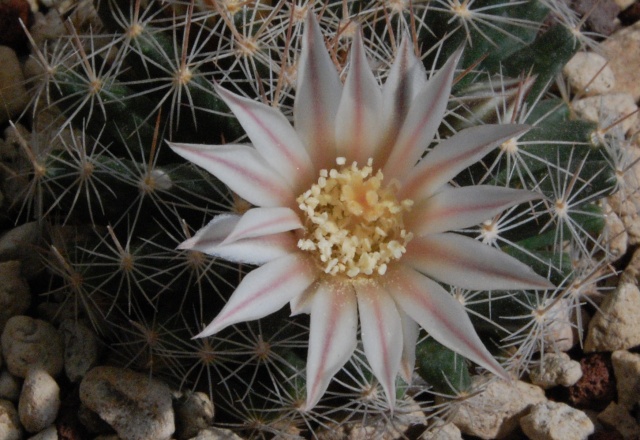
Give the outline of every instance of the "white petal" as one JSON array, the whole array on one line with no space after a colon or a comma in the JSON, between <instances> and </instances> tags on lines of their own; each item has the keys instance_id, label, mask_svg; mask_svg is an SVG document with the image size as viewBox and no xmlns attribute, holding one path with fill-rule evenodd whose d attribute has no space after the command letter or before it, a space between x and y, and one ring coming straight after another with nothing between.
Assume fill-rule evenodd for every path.
<instances>
[{"instance_id":1,"label":"white petal","mask_svg":"<svg viewBox=\"0 0 640 440\"><path fill-rule=\"evenodd\" d=\"M302 45L302 52L298 63L297 84L294 105L294 126L305 145L313 163L317 169L330 168L335 165L335 119L342 92L342 84L339 78L336 68L328 54L320 28L311 9L307 15Z\"/></svg>"},{"instance_id":2,"label":"white petal","mask_svg":"<svg viewBox=\"0 0 640 440\"><path fill-rule=\"evenodd\" d=\"M399 307L426 330L434 339L450 349L469 359L504 379L508 379L508 375L483 345L462 305L458 302L438 284L410 268L398 265L388 273L386 285Z\"/></svg>"},{"instance_id":3,"label":"white petal","mask_svg":"<svg viewBox=\"0 0 640 440\"><path fill-rule=\"evenodd\" d=\"M245 130L253 145L267 162L277 171L291 187L301 191L315 173L308 154L298 135L284 115L278 110L263 103L236 95L216 85L216 90L235 115Z\"/></svg>"},{"instance_id":4,"label":"white petal","mask_svg":"<svg viewBox=\"0 0 640 440\"><path fill-rule=\"evenodd\" d=\"M401 318L403 333L403 347L400 373L403 379L407 384L411 384L416 358L415 351L419 334L419 325L403 311L400 308L398 311Z\"/></svg>"},{"instance_id":5,"label":"white petal","mask_svg":"<svg viewBox=\"0 0 640 440\"><path fill-rule=\"evenodd\" d=\"M174 143L168 142L169 146L179 155L208 171L223 182L233 191L252 204L258 206L289 206L294 203L295 197L293 192L286 182L262 157L253 147L242 145L222 145L218 146L208 145Z\"/></svg>"},{"instance_id":6,"label":"white petal","mask_svg":"<svg viewBox=\"0 0 640 440\"><path fill-rule=\"evenodd\" d=\"M535 273L530 267L501 251L459 234L446 233L414 238L409 244L407 252L403 257L403 262L426 275L448 284L474 290L540 289L549 289L555 287L548 280Z\"/></svg>"},{"instance_id":7,"label":"white petal","mask_svg":"<svg viewBox=\"0 0 640 440\"><path fill-rule=\"evenodd\" d=\"M287 232L243 239L224 244L223 243L238 225L241 216L229 214L222 214L210 221L208 225L198 231L194 236L180 244L179 249L186 249L200 252L237 263L260 265L298 251L295 235Z\"/></svg>"},{"instance_id":8,"label":"white petal","mask_svg":"<svg viewBox=\"0 0 640 440\"><path fill-rule=\"evenodd\" d=\"M384 139L381 143L382 145L374 158L374 163L383 163L389 155L408 112L411 103L426 82L426 72L423 65L415 55L413 46L409 37L405 35L398 49L396 57L382 90L382 100L383 104L380 110L382 116L381 121L383 128L381 132Z\"/></svg>"},{"instance_id":9,"label":"white petal","mask_svg":"<svg viewBox=\"0 0 640 440\"><path fill-rule=\"evenodd\" d=\"M237 226L240 220L240 216L227 214L223 214L216 217L204 227L199 230L195 235L178 246L179 248L202 252L228 261L256 265L261 265L273 260L297 251L297 241L294 235L288 232L267 235L237 240L226 244L222 244Z\"/></svg>"},{"instance_id":10,"label":"white petal","mask_svg":"<svg viewBox=\"0 0 640 440\"><path fill-rule=\"evenodd\" d=\"M380 140L380 114L382 106L382 95L381 90L368 64L360 30L358 31L351 48L350 67L342 97L337 113L336 124L336 142L337 156L346 158L348 163L355 161L364 166L369 158L373 158L376 147Z\"/></svg>"},{"instance_id":11,"label":"white petal","mask_svg":"<svg viewBox=\"0 0 640 440\"><path fill-rule=\"evenodd\" d=\"M400 368L401 358L403 350L403 330L401 320L394 301L384 290L374 283L364 283L355 285L357 295L363 345L365 353L374 374L384 389L390 408L395 408L395 380Z\"/></svg>"},{"instance_id":12,"label":"white petal","mask_svg":"<svg viewBox=\"0 0 640 440\"><path fill-rule=\"evenodd\" d=\"M514 205L542 197L539 193L523 190L485 185L475 185L466 187L446 189L436 194L421 204L417 201L416 206L407 218L406 224L407 228L417 235L436 233L473 226L492 217L506 209Z\"/></svg>"},{"instance_id":13,"label":"white petal","mask_svg":"<svg viewBox=\"0 0 640 440\"><path fill-rule=\"evenodd\" d=\"M411 171L403 182L403 186L401 190L401 197L418 200L428 197L438 190L460 172L479 160L492 150L502 143L527 131L530 127L525 125L515 124L505 124L503 125L485 125L466 129L441 142L415 167Z\"/></svg>"},{"instance_id":14,"label":"white petal","mask_svg":"<svg viewBox=\"0 0 640 440\"><path fill-rule=\"evenodd\" d=\"M399 136L383 169L386 178L402 178L418 161L433 139L436 132L441 123L448 102L456 65L462 52L458 50L432 78L425 84L412 103L402 127L399 132Z\"/></svg>"},{"instance_id":15,"label":"white petal","mask_svg":"<svg viewBox=\"0 0 640 440\"><path fill-rule=\"evenodd\" d=\"M235 323L258 319L274 312L281 308L294 297L301 294L314 280L317 275L312 263L299 254L292 254L267 263L246 275L219 314L197 337L209 336Z\"/></svg>"},{"instance_id":16,"label":"white petal","mask_svg":"<svg viewBox=\"0 0 640 440\"><path fill-rule=\"evenodd\" d=\"M250 209L243 214L235 227L224 240L221 244L228 244L234 241L251 238L299 229L303 227L299 216L289 208L279 207L271 208L256 208Z\"/></svg>"},{"instance_id":17,"label":"white petal","mask_svg":"<svg viewBox=\"0 0 640 440\"><path fill-rule=\"evenodd\" d=\"M355 350L357 338L357 305L354 291L350 284L337 282L322 284L314 296L311 308L311 316L309 345L307 363L307 393L306 410L310 410L315 406L326 390L332 378L348 360Z\"/></svg>"}]
</instances>

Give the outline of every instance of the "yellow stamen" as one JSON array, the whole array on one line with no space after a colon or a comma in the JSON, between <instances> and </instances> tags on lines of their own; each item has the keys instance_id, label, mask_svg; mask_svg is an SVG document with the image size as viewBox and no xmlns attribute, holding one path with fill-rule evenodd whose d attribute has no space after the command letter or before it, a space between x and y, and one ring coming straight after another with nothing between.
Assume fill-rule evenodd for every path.
<instances>
[{"instance_id":1,"label":"yellow stamen","mask_svg":"<svg viewBox=\"0 0 640 440\"><path fill-rule=\"evenodd\" d=\"M339 157L336 162L341 169L321 170L318 181L297 199L300 209L306 213L305 236L297 242L300 249L315 253L325 273L333 275L343 274L352 278L364 275L383 275L386 271L389 263L400 258L406 251L406 246L413 236L403 228L403 213L410 210L413 203L410 199L399 202L396 197L397 185L394 181L385 187L382 186L383 174L379 169L374 176L371 158L361 170L355 162L349 167L344 167L346 160Z\"/></svg>"}]
</instances>

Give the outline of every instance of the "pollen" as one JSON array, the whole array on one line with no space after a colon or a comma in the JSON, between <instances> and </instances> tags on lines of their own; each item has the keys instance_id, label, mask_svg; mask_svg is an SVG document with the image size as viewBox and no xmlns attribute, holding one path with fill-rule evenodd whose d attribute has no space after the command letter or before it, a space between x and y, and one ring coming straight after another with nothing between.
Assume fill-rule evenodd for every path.
<instances>
[{"instance_id":1,"label":"pollen","mask_svg":"<svg viewBox=\"0 0 640 440\"><path fill-rule=\"evenodd\" d=\"M406 251L406 247L413 235L404 229L403 214L410 211L413 204L411 200L398 201L396 197L398 186L394 180L386 186L383 185L383 173L379 169L374 175L371 158L365 167L359 168L356 162L346 167L344 158L338 158L336 162L339 169L321 170L317 183L297 198L300 209L306 214L305 225L305 236L298 241L298 248L316 254L318 263L328 275L345 275L351 278L367 276L384 275L389 263L399 259Z\"/></svg>"}]
</instances>

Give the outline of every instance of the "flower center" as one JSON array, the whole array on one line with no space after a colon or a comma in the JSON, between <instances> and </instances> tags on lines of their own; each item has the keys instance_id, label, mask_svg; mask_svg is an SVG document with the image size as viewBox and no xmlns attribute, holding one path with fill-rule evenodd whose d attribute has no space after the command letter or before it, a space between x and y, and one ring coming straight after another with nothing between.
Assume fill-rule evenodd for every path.
<instances>
[{"instance_id":1,"label":"flower center","mask_svg":"<svg viewBox=\"0 0 640 440\"><path fill-rule=\"evenodd\" d=\"M372 158L363 168L359 168L355 162L350 166L345 167L345 158L338 158L336 162L341 169L321 170L319 179L310 189L297 198L300 209L306 213L305 236L297 242L300 249L316 253L325 273L333 275L343 274L352 278L362 275L382 275L386 272L388 263L398 259L406 252L406 246L413 236L403 228L403 213L410 210L413 204L411 200L398 201L396 195L398 187L397 182L393 181L385 187L382 186L383 174L380 169L373 175Z\"/></svg>"}]
</instances>

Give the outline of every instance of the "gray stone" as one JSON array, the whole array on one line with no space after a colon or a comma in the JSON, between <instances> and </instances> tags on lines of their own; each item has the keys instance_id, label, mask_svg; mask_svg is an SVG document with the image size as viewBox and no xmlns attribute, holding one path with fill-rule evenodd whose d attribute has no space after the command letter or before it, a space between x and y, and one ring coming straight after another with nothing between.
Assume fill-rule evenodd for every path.
<instances>
[{"instance_id":1,"label":"gray stone","mask_svg":"<svg viewBox=\"0 0 640 440\"><path fill-rule=\"evenodd\" d=\"M26 90L24 78L19 60L14 50L9 47L0 45L0 60L2 60L2 69L0 69L0 124L6 123L9 119L17 117L26 107L29 102L29 97Z\"/></svg>"},{"instance_id":2,"label":"gray stone","mask_svg":"<svg viewBox=\"0 0 640 440\"><path fill-rule=\"evenodd\" d=\"M624 440L638 440L638 433L640 433L640 426L634 417L623 407L615 402L611 402L608 407L597 416L597 420L604 425L614 429L621 434Z\"/></svg>"},{"instance_id":3,"label":"gray stone","mask_svg":"<svg viewBox=\"0 0 640 440\"><path fill-rule=\"evenodd\" d=\"M2 350L9 372L17 377L25 378L29 369L34 368L42 368L52 376L59 374L63 367L63 343L56 329L49 323L26 316L13 316L7 323L1 337Z\"/></svg>"},{"instance_id":4,"label":"gray stone","mask_svg":"<svg viewBox=\"0 0 640 440\"><path fill-rule=\"evenodd\" d=\"M54 379L44 370L35 368L29 370L23 385L19 400L18 410L20 421L27 431L33 433L37 433L45 429L55 421L60 407L60 390L58 385Z\"/></svg>"},{"instance_id":5,"label":"gray stone","mask_svg":"<svg viewBox=\"0 0 640 440\"><path fill-rule=\"evenodd\" d=\"M17 402L20 394L21 386L21 380L10 373L4 369L0 373L0 399L2 399Z\"/></svg>"},{"instance_id":6,"label":"gray stone","mask_svg":"<svg viewBox=\"0 0 640 440\"><path fill-rule=\"evenodd\" d=\"M31 301L31 295L29 287L26 281L21 277L21 265L20 261L12 261L0 262L0 332L2 332L7 321L13 316L22 314L29 308Z\"/></svg>"},{"instance_id":7,"label":"gray stone","mask_svg":"<svg viewBox=\"0 0 640 440\"><path fill-rule=\"evenodd\" d=\"M20 225L6 232L0 236L0 261L14 260L18 260L22 262L21 272L23 276L29 278L37 274L42 270L43 266L41 259L38 253L32 251L38 243L41 237L41 227L35 222Z\"/></svg>"},{"instance_id":8,"label":"gray stone","mask_svg":"<svg viewBox=\"0 0 640 440\"><path fill-rule=\"evenodd\" d=\"M585 343L585 352L625 350L640 344L640 292L637 286L631 283L621 282L616 290L610 293L601 305L599 310L591 320L589 324L587 337Z\"/></svg>"},{"instance_id":9,"label":"gray stone","mask_svg":"<svg viewBox=\"0 0 640 440\"><path fill-rule=\"evenodd\" d=\"M59 329L64 339L64 366L65 372L70 381L75 382L80 380L88 370L95 366L97 362L99 349L97 337L91 329L76 320L64 320L60 326Z\"/></svg>"},{"instance_id":10,"label":"gray stone","mask_svg":"<svg viewBox=\"0 0 640 440\"><path fill-rule=\"evenodd\" d=\"M553 402L549 401L534 405L528 415L525 416L520 419L520 424L524 432L530 440L586 440L590 434L594 433L594 425L586 414L563 403Z\"/></svg>"},{"instance_id":11,"label":"gray stone","mask_svg":"<svg viewBox=\"0 0 640 440\"><path fill-rule=\"evenodd\" d=\"M5 400L0 400L0 439L5 440L22 440L22 431L19 419L18 414L12 402Z\"/></svg>"},{"instance_id":12,"label":"gray stone","mask_svg":"<svg viewBox=\"0 0 640 440\"><path fill-rule=\"evenodd\" d=\"M101 366L93 368L84 377L80 385L80 399L83 404L111 426L123 440L168 440L175 430L171 391L166 385L145 375L121 368Z\"/></svg>"},{"instance_id":13,"label":"gray stone","mask_svg":"<svg viewBox=\"0 0 640 440\"><path fill-rule=\"evenodd\" d=\"M187 439L197 435L199 431L212 426L214 415L214 409L213 404L208 396L201 392L192 392L188 391L178 398L175 406L176 426L176 437L179 439Z\"/></svg>"}]
</instances>

